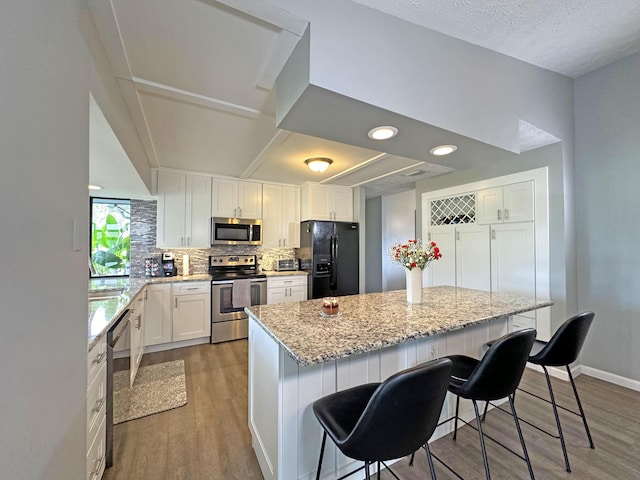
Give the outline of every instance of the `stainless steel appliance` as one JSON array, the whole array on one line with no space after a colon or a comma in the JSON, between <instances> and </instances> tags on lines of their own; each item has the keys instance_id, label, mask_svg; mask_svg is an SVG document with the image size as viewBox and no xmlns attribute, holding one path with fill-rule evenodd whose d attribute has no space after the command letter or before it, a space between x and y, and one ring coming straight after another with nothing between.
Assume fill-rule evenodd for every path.
<instances>
[{"instance_id":1,"label":"stainless steel appliance","mask_svg":"<svg viewBox=\"0 0 640 480\"><path fill-rule=\"evenodd\" d=\"M231 218L213 217L211 223L211 245L262 245L262 220L258 219L247 219Z\"/></svg>"},{"instance_id":2,"label":"stainless steel appliance","mask_svg":"<svg viewBox=\"0 0 640 480\"><path fill-rule=\"evenodd\" d=\"M244 311L244 307L266 303L267 293L266 275L258 272L256 255L224 255L224 256L209 256L209 272L212 276L211 303L212 330L211 343L216 343L248 337L248 316ZM236 295L243 295L243 302L234 301L234 290Z\"/></svg>"},{"instance_id":3,"label":"stainless steel appliance","mask_svg":"<svg viewBox=\"0 0 640 480\"><path fill-rule=\"evenodd\" d=\"M288 258L286 259L276 259L275 271L298 271L298 258Z\"/></svg>"},{"instance_id":4,"label":"stainless steel appliance","mask_svg":"<svg viewBox=\"0 0 640 480\"><path fill-rule=\"evenodd\" d=\"M128 370L130 367L129 349L130 315L130 310L126 309L107 332L107 369L106 398L106 467L111 467L113 463L113 379L115 371ZM114 356L120 356L116 360Z\"/></svg>"},{"instance_id":5,"label":"stainless steel appliance","mask_svg":"<svg viewBox=\"0 0 640 480\"><path fill-rule=\"evenodd\" d=\"M300 269L308 272L308 298L314 298L359 294L359 223L322 221L309 220L300 223L300 248L296 250L300 261Z\"/></svg>"}]
</instances>

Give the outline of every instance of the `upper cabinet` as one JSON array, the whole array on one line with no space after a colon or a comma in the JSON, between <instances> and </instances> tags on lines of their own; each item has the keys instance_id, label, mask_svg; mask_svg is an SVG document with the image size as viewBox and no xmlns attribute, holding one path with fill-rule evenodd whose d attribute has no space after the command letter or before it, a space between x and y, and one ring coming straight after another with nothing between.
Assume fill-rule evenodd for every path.
<instances>
[{"instance_id":1,"label":"upper cabinet","mask_svg":"<svg viewBox=\"0 0 640 480\"><path fill-rule=\"evenodd\" d=\"M262 183L241 181L230 179L213 177L213 192L211 204L212 216L217 217L239 218L262 219Z\"/></svg>"},{"instance_id":2,"label":"upper cabinet","mask_svg":"<svg viewBox=\"0 0 640 480\"><path fill-rule=\"evenodd\" d=\"M206 248L210 246L209 231L209 226L211 214L211 177L158 170L157 175L157 235L156 246L162 248L190 247L197 248Z\"/></svg>"},{"instance_id":3,"label":"upper cabinet","mask_svg":"<svg viewBox=\"0 0 640 480\"><path fill-rule=\"evenodd\" d=\"M344 186L324 185L308 182L301 184L301 216L302 220L316 220L353 221L353 193L351 188Z\"/></svg>"},{"instance_id":4,"label":"upper cabinet","mask_svg":"<svg viewBox=\"0 0 640 480\"><path fill-rule=\"evenodd\" d=\"M477 223L482 224L510 223L514 222L531 221L534 219L534 185L533 181L527 181L483 190L477 192Z\"/></svg>"},{"instance_id":5,"label":"upper cabinet","mask_svg":"<svg viewBox=\"0 0 640 480\"><path fill-rule=\"evenodd\" d=\"M263 246L274 248L282 247L293 248L299 247L300 201L300 187L271 184L264 184L262 189L263 233Z\"/></svg>"}]
</instances>

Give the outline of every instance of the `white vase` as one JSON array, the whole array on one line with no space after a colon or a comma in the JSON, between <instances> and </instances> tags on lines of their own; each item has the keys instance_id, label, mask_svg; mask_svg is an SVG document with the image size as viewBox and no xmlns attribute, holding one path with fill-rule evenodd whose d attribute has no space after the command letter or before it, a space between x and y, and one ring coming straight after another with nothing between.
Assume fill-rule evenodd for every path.
<instances>
[{"instance_id":1,"label":"white vase","mask_svg":"<svg viewBox=\"0 0 640 480\"><path fill-rule=\"evenodd\" d=\"M406 278L406 282L407 302L411 304L420 304L422 301L422 275L423 271L418 268L414 268L410 270L405 268Z\"/></svg>"}]
</instances>

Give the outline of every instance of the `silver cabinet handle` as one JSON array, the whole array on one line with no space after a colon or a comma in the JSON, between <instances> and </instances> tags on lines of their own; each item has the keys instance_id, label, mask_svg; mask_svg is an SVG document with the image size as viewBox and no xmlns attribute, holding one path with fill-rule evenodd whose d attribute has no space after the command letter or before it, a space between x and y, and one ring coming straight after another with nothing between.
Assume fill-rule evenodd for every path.
<instances>
[{"instance_id":1,"label":"silver cabinet handle","mask_svg":"<svg viewBox=\"0 0 640 480\"><path fill-rule=\"evenodd\" d=\"M501 211L499 208L497 211L497 219L499 220L503 219L501 217L502 215L501 216Z\"/></svg>"},{"instance_id":2,"label":"silver cabinet handle","mask_svg":"<svg viewBox=\"0 0 640 480\"><path fill-rule=\"evenodd\" d=\"M186 246L189 246L190 244L190 238L188 235L186 238Z\"/></svg>"},{"instance_id":3,"label":"silver cabinet handle","mask_svg":"<svg viewBox=\"0 0 640 480\"><path fill-rule=\"evenodd\" d=\"M91 411L95 413L97 413L99 412L106 401L106 397L103 397L97 401L95 405L92 409Z\"/></svg>"},{"instance_id":4,"label":"silver cabinet handle","mask_svg":"<svg viewBox=\"0 0 640 480\"><path fill-rule=\"evenodd\" d=\"M504 211L504 218L505 220L509 219L509 210L505 208Z\"/></svg>"},{"instance_id":5,"label":"silver cabinet handle","mask_svg":"<svg viewBox=\"0 0 640 480\"><path fill-rule=\"evenodd\" d=\"M106 352L102 352L93 359L92 364L98 364L102 362L102 361L106 356Z\"/></svg>"},{"instance_id":6,"label":"silver cabinet handle","mask_svg":"<svg viewBox=\"0 0 640 480\"><path fill-rule=\"evenodd\" d=\"M198 287L187 287L186 290L198 290Z\"/></svg>"},{"instance_id":7,"label":"silver cabinet handle","mask_svg":"<svg viewBox=\"0 0 640 480\"><path fill-rule=\"evenodd\" d=\"M491 237L494 241L496 238L495 229L492 229L491 232Z\"/></svg>"},{"instance_id":8,"label":"silver cabinet handle","mask_svg":"<svg viewBox=\"0 0 640 480\"><path fill-rule=\"evenodd\" d=\"M104 461L105 457L102 455L99 459L95 460L94 466L95 465L94 469L89 474L93 477L97 475L101 469L103 461Z\"/></svg>"},{"instance_id":9,"label":"silver cabinet handle","mask_svg":"<svg viewBox=\"0 0 640 480\"><path fill-rule=\"evenodd\" d=\"M176 298L178 297L174 298L174 307L177 308L178 308L178 298Z\"/></svg>"},{"instance_id":10,"label":"silver cabinet handle","mask_svg":"<svg viewBox=\"0 0 640 480\"><path fill-rule=\"evenodd\" d=\"M460 240L460 232L458 231L456 231L456 240Z\"/></svg>"}]
</instances>

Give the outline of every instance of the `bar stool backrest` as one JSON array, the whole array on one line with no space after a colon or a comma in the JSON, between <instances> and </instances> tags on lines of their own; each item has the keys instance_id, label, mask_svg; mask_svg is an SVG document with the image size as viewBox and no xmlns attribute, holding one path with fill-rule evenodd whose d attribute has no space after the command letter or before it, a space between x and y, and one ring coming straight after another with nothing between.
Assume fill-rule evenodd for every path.
<instances>
[{"instance_id":1,"label":"bar stool backrest","mask_svg":"<svg viewBox=\"0 0 640 480\"><path fill-rule=\"evenodd\" d=\"M444 358L413 367L393 375L378 386L352 431L340 446L344 454L355 459L375 461L389 460L409 455L417 450L428 441L436 427L441 412L449 381L452 363L449 359Z\"/></svg>"},{"instance_id":2,"label":"bar stool backrest","mask_svg":"<svg viewBox=\"0 0 640 480\"><path fill-rule=\"evenodd\" d=\"M595 315L593 312L583 312L565 321L556 332L545 346L535 355L529 359L533 363L548 366L563 366L568 365L577 360Z\"/></svg>"},{"instance_id":3,"label":"bar stool backrest","mask_svg":"<svg viewBox=\"0 0 640 480\"><path fill-rule=\"evenodd\" d=\"M532 328L527 328L510 333L494 341L467 380L460 388L458 395L464 398L486 401L497 400L509 396L516 390L523 373L536 336L536 330Z\"/></svg>"}]
</instances>

